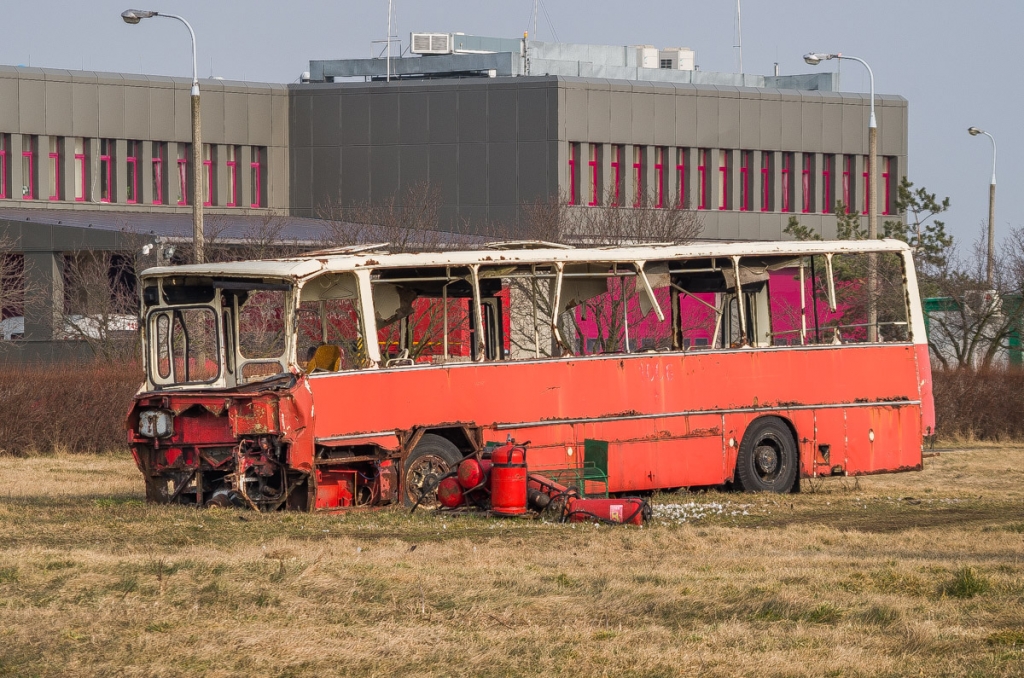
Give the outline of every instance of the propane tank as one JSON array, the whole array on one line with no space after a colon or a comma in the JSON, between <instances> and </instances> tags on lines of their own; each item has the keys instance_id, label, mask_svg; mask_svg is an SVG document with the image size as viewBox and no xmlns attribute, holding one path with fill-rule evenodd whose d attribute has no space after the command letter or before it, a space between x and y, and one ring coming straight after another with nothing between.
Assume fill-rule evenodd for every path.
<instances>
[{"instance_id":1,"label":"propane tank","mask_svg":"<svg viewBox=\"0 0 1024 678\"><path fill-rule=\"evenodd\" d=\"M524 514L527 509L527 469L525 448L511 443L493 449L491 455L491 509L494 514L505 516L514 516Z\"/></svg>"},{"instance_id":2,"label":"propane tank","mask_svg":"<svg viewBox=\"0 0 1024 678\"><path fill-rule=\"evenodd\" d=\"M466 490L470 490L484 485L488 480L488 475L492 465L490 460L470 457L462 461L458 468L458 483Z\"/></svg>"},{"instance_id":3,"label":"propane tank","mask_svg":"<svg viewBox=\"0 0 1024 678\"><path fill-rule=\"evenodd\" d=\"M458 480L454 477L446 477L439 483L437 491L437 498L440 504L446 508L454 508L462 504L464 499L462 488Z\"/></svg>"}]
</instances>

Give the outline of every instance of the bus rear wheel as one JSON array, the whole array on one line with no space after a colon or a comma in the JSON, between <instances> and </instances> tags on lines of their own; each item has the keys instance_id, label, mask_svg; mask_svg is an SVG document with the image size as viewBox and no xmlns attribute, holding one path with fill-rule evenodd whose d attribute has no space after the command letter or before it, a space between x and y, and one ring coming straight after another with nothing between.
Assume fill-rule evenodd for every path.
<instances>
[{"instance_id":1,"label":"bus rear wheel","mask_svg":"<svg viewBox=\"0 0 1024 678\"><path fill-rule=\"evenodd\" d=\"M796 444L788 427L782 420L774 417L767 417L757 420L749 426L742 439L737 460L736 479L741 488L748 492L764 492L785 493L791 491L796 480L798 460Z\"/></svg>"},{"instance_id":2,"label":"bus rear wheel","mask_svg":"<svg viewBox=\"0 0 1024 678\"><path fill-rule=\"evenodd\" d=\"M419 501L419 506L433 506L437 499L433 496L441 478L450 471L455 469L463 456L459 450L452 442L441 436L434 434L424 434L412 452L407 458L404 467L404 489L403 498L406 506L412 506Z\"/></svg>"}]
</instances>

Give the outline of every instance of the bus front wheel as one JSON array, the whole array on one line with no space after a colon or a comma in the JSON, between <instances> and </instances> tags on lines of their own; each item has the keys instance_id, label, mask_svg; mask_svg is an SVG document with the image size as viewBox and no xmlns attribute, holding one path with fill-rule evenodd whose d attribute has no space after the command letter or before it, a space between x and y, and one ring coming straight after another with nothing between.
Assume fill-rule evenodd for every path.
<instances>
[{"instance_id":1,"label":"bus front wheel","mask_svg":"<svg viewBox=\"0 0 1024 678\"><path fill-rule=\"evenodd\" d=\"M796 444L788 427L782 420L774 417L766 417L757 420L750 425L744 435L739 449L736 472L736 480L743 490L750 492L764 492L785 493L791 491L796 480L798 461Z\"/></svg>"},{"instance_id":2,"label":"bus front wheel","mask_svg":"<svg viewBox=\"0 0 1024 678\"><path fill-rule=\"evenodd\" d=\"M412 452L406 459L404 467L404 501L407 506L412 506L419 501L419 506L432 506L437 502L433 495L441 478L456 467L463 456L455 444L443 437L435 434L424 434Z\"/></svg>"}]
</instances>

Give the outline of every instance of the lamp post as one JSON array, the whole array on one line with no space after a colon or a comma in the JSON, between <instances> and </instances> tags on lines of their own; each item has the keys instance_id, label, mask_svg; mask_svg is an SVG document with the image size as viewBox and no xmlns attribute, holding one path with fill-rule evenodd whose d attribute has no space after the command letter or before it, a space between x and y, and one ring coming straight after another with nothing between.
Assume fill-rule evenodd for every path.
<instances>
[{"instance_id":1,"label":"lamp post","mask_svg":"<svg viewBox=\"0 0 1024 678\"><path fill-rule=\"evenodd\" d=\"M844 59L860 62L868 71L870 83L870 112L868 130L868 179L868 238L873 240L877 238L878 230L877 188L878 184L877 127L875 111L874 81L872 68L863 59L838 53L833 54L823 53L808 53L803 58L808 65L819 65L823 60ZM875 254L869 254L868 289L869 294L868 315L868 340L872 342L877 341L877 308L876 303L877 281L877 259Z\"/></svg>"},{"instance_id":2,"label":"lamp post","mask_svg":"<svg viewBox=\"0 0 1024 678\"><path fill-rule=\"evenodd\" d=\"M193 76L191 91L192 155L192 174L193 236L194 263L204 263L203 200L199 169L202 165L202 153L200 107L200 95L197 66L195 34L190 24L181 16L154 11L130 9L121 13L122 19L129 24L138 24L143 18L162 17L175 19L183 23L190 33L192 44L192 54Z\"/></svg>"},{"instance_id":3,"label":"lamp post","mask_svg":"<svg viewBox=\"0 0 1024 678\"><path fill-rule=\"evenodd\" d=\"M968 131L970 135L975 136L982 134L990 138L992 146L992 172L989 195L988 237L987 262L987 281L988 289L992 289L994 285L994 273L995 251L994 244L995 224L994 220L995 210L996 182L996 144L993 135L976 127L970 127Z\"/></svg>"}]
</instances>

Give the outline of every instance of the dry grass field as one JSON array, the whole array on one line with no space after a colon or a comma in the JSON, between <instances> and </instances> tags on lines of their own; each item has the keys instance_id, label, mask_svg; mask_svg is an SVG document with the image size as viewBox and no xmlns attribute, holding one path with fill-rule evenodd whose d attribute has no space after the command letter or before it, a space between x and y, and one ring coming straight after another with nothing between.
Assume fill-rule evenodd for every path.
<instances>
[{"instance_id":1,"label":"dry grass field","mask_svg":"<svg viewBox=\"0 0 1024 678\"><path fill-rule=\"evenodd\" d=\"M920 473L807 483L796 495L678 494L657 496L659 518L644 528L602 527L390 511L321 516L146 506L132 462L122 456L0 458L0 675L144 676L505 675L712 676L1003 676L1024 675L1024 448L991 446L942 452Z\"/></svg>"}]
</instances>

